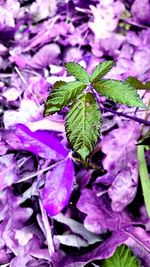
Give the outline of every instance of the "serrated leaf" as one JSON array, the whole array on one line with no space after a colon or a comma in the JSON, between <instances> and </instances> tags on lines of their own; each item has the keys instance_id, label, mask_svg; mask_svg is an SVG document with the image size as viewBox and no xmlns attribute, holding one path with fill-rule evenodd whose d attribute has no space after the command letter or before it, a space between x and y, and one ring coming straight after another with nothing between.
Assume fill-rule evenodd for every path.
<instances>
[{"instance_id":1,"label":"serrated leaf","mask_svg":"<svg viewBox=\"0 0 150 267\"><path fill-rule=\"evenodd\" d=\"M131 76L127 78L126 81L127 82L133 87L136 89L145 89L146 87L143 83L134 77Z\"/></svg>"},{"instance_id":2,"label":"serrated leaf","mask_svg":"<svg viewBox=\"0 0 150 267\"><path fill-rule=\"evenodd\" d=\"M76 102L72 106L70 110L67 115L66 122L66 130L68 139L74 150L85 160L92 150L98 139L100 130L101 118L99 107L94 97L91 93L86 93L88 94L81 94L78 98Z\"/></svg>"},{"instance_id":3,"label":"serrated leaf","mask_svg":"<svg viewBox=\"0 0 150 267\"><path fill-rule=\"evenodd\" d=\"M89 77L87 73L83 67L79 64L74 62L67 62L69 63L65 63L64 65L66 68L69 74L70 73L72 75L78 80L87 84L89 83Z\"/></svg>"},{"instance_id":4,"label":"serrated leaf","mask_svg":"<svg viewBox=\"0 0 150 267\"><path fill-rule=\"evenodd\" d=\"M109 60L111 61L106 61L97 65L94 70L90 78L90 81L93 83L97 82L112 69L114 65L114 61L113 61Z\"/></svg>"},{"instance_id":5,"label":"serrated leaf","mask_svg":"<svg viewBox=\"0 0 150 267\"><path fill-rule=\"evenodd\" d=\"M83 83L78 81L76 81L65 83L63 81L59 81L58 83L54 85L54 89L51 93L46 102L46 104L44 114L47 115L53 114L58 111L65 107L82 92L86 87L87 86Z\"/></svg>"},{"instance_id":6,"label":"serrated leaf","mask_svg":"<svg viewBox=\"0 0 150 267\"><path fill-rule=\"evenodd\" d=\"M105 260L102 266L103 267L140 267L139 263L137 259L133 254L131 250L125 245L120 245L122 246L118 247L112 257L109 258Z\"/></svg>"},{"instance_id":7,"label":"serrated leaf","mask_svg":"<svg viewBox=\"0 0 150 267\"><path fill-rule=\"evenodd\" d=\"M54 106L50 104L48 104L49 99L51 99L51 93L50 95L47 99L45 106L44 115L48 115L53 114L56 112L60 111L60 106L58 105L54 105ZM55 82L53 86L53 92L58 89L61 87L59 86L62 86L66 84L68 84L64 81L60 80L60 81Z\"/></svg>"},{"instance_id":8,"label":"serrated leaf","mask_svg":"<svg viewBox=\"0 0 150 267\"><path fill-rule=\"evenodd\" d=\"M143 102L141 101L139 96L136 91L130 84L126 82L122 82L117 80L102 80L98 82L93 84L93 86L97 92L106 97L112 99L112 100L121 104L124 104L129 106L136 107L146 108Z\"/></svg>"}]
</instances>

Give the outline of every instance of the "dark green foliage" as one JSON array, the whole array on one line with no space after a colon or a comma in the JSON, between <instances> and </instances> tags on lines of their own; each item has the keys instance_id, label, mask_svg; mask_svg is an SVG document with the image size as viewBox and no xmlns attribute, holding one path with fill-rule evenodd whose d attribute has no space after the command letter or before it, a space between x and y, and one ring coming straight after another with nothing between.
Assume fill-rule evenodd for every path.
<instances>
[{"instance_id":1,"label":"dark green foliage","mask_svg":"<svg viewBox=\"0 0 150 267\"><path fill-rule=\"evenodd\" d=\"M67 115L66 122L66 130L68 138L74 150L85 160L92 150L96 143L98 139L100 133L101 115L98 104L97 103L94 97L91 93L86 93L88 94L83 94L78 97L75 103L71 106L70 110Z\"/></svg>"},{"instance_id":2,"label":"dark green foliage","mask_svg":"<svg viewBox=\"0 0 150 267\"><path fill-rule=\"evenodd\" d=\"M58 82L54 85L54 89L48 98L46 103L45 114L47 115L52 114L59 111L66 106L82 92L86 87L86 86L84 83L76 81L66 83L62 81Z\"/></svg>"},{"instance_id":3,"label":"dark green foliage","mask_svg":"<svg viewBox=\"0 0 150 267\"><path fill-rule=\"evenodd\" d=\"M146 88L149 89L150 89L150 81L147 81L145 85Z\"/></svg>"},{"instance_id":4,"label":"dark green foliage","mask_svg":"<svg viewBox=\"0 0 150 267\"><path fill-rule=\"evenodd\" d=\"M78 80L84 83L88 84L89 82L89 77L87 73L84 68L80 65L74 62L68 62L70 63L65 63L64 65L66 68L69 74L70 73L72 75Z\"/></svg>"},{"instance_id":5,"label":"dark green foliage","mask_svg":"<svg viewBox=\"0 0 150 267\"><path fill-rule=\"evenodd\" d=\"M150 81L149 81L144 84L136 78L131 76L127 78L126 81L127 82L133 87L136 89L140 90L140 89L144 90L142 89L150 89Z\"/></svg>"},{"instance_id":6,"label":"dark green foliage","mask_svg":"<svg viewBox=\"0 0 150 267\"><path fill-rule=\"evenodd\" d=\"M114 65L114 61L105 61L105 62L98 64L94 70L90 78L90 80L93 84L94 83L98 81L110 71Z\"/></svg>"},{"instance_id":7,"label":"dark green foliage","mask_svg":"<svg viewBox=\"0 0 150 267\"><path fill-rule=\"evenodd\" d=\"M145 106L141 100L140 100L139 96L135 90L126 82L122 82L117 80L102 80L98 82L93 84L93 86L97 92L106 97L112 99L112 100L121 104L125 104L129 106L136 107L140 107L145 108Z\"/></svg>"}]
</instances>

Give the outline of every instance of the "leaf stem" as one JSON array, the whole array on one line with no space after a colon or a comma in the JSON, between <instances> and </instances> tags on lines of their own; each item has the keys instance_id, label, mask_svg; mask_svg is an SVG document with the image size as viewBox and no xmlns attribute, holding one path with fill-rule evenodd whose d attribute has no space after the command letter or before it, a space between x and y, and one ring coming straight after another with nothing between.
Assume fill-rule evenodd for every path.
<instances>
[{"instance_id":1,"label":"leaf stem","mask_svg":"<svg viewBox=\"0 0 150 267\"><path fill-rule=\"evenodd\" d=\"M147 121L143 119L136 117L125 114L122 112L118 112L114 110L104 107L103 106L102 110L110 112L116 115L125 117L131 119L147 126L150 126L150 121Z\"/></svg>"},{"instance_id":2,"label":"leaf stem","mask_svg":"<svg viewBox=\"0 0 150 267\"><path fill-rule=\"evenodd\" d=\"M144 119L147 120L149 116L150 112L149 114L150 102L150 98L149 100L147 108L148 106L148 108L145 113L145 115ZM141 132L143 132L144 126L145 125L142 125Z\"/></svg>"},{"instance_id":3,"label":"leaf stem","mask_svg":"<svg viewBox=\"0 0 150 267\"><path fill-rule=\"evenodd\" d=\"M139 170L141 183L143 194L145 204L148 215L150 218L150 180L149 176L146 162L145 158L144 147L143 145L139 145L137 149L139 164Z\"/></svg>"},{"instance_id":4,"label":"leaf stem","mask_svg":"<svg viewBox=\"0 0 150 267\"><path fill-rule=\"evenodd\" d=\"M90 168L94 169L95 170L99 170L103 172L105 171L103 170L102 169L102 168L98 166L97 165L92 163L93 162L88 162L78 158L74 157L73 156L73 160L76 162L78 162L82 164L87 168L87 167Z\"/></svg>"}]
</instances>

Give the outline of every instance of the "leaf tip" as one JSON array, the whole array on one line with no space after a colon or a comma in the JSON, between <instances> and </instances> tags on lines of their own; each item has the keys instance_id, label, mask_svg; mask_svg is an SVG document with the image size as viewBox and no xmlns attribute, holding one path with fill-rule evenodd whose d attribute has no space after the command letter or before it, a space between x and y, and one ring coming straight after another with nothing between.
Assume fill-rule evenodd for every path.
<instances>
[{"instance_id":1,"label":"leaf tip","mask_svg":"<svg viewBox=\"0 0 150 267\"><path fill-rule=\"evenodd\" d=\"M78 148L77 152L81 157L84 161L86 161L90 153L88 149L85 147L83 147L79 149Z\"/></svg>"},{"instance_id":2,"label":"leaf tip","mask_svg":"<svg viewBox=\"0 0 150 267\"><path fill-rule=\"evenodd\" d=\"M142 108L144 108L146 110L149 108L142 102L144 101L140 101L139 107Z\"/></svg>"}]
</instances>

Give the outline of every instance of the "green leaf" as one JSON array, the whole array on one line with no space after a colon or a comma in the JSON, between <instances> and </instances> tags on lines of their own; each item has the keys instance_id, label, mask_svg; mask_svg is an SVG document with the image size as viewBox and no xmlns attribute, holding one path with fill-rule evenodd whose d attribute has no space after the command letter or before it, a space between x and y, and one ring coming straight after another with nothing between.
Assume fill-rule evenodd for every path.
<instances>
[{"instance_id":1,"label":"green leaf","mask_svg":"<svg viewBox=\"0 0 150 267\"><path fill-rule=\"evenodd\" d=\"M120 245L122 246L118 247L112 257L109 258L105 260L102 266L103 267L140 267L140 266L137 259L133 254L131 250L125 245Z\"/></svg>"},{"instance_id":2,"label":"green leaf","mask_svg":"<svg viewBox=\"0 0 150 267\"><path fill-rule=\"evenodd\" d=\"M112 69L114 65L114 61L105 61L105 62L98 64L95 68L90 78L90 81L93 83L97 82Z\"/></svg>"},{"instance_id":3,"label":"green leaf","mask_svg":"<svg viewBox=\"0 0 150 267\"><path fill-rule=\"evenodd\" d=\"M86 87L86 86L84 83L76 81L66 83L62 81L58 81L60 82L55 83L54 88L47 100L46 103L45 110L44 114L47 115L54 114L54 113L59 111L66 106L80 94Z\"/></svg>"},{"instance_id":4,"label":"green leaf","mask_svg":"<svg viewBox=\"0 0 150 267\"><path fill-rule=\"evenodd\" d=\"M86 93L88 94L82 94L78 97L77 101L73 104L70 110L67 115L66 122L66 130L68 139L71 145L76 152L85 160L92 151L98 139L100 131L101 119L101 115L98 104L95 99L93 95L90 93Z\"/></svg>"},{"instance_id":5,"label":"green leaf","mask_svg":"<svg viewBox=\"0 0 150 267\"><path fill-rule=\"evenodd\" d=\"M112 99L112 100L121 104L125 104L129 106L135 107L139 107L146 108L144 104L140 99L140 98L135 89L126 82L122 82L117 80L102 80L98 82L93 84L94 89L99 93L102 95L107 97L108 98Z\"/></svg>"},{"instance_id":6,"label":"green leaf","mask_svg":"<svg viewBox=\"0 0 150 267\"><path fill-rule=\"evenodd\" d=\"M145 204L148 215L150 218L150 182L149 175L146 162L145 158L144 147L143 145L139 145L137 149L138 154L139 166L139 170L141 183L144 199Z\"/></svg>"},{"instance_id":7,"label":"green leaf","mask_svg":"<svg viewBox=\"0 0 150 267\"><path fill-rule=\"evenodd\" d=\"M55 90L59 89L62 85L64 85L68 84L64 81L60 80L60 81L55 82L53 88L53 90Z\"/></svg>"},{"instance_id":8,"label":"green leaf","mask_svg":"<svg viewBox=\"0 0 150 267\"><path fill-rule=\"evenodd\" d=\"M74 62L67 62L69 63L64 63L64 65L66 68L69 74L70 73L72 75L78 80L84 83L88 84L89 82L89 77L87 73L83 67L81 65Z\"/></svg>"},{"instance_id":9,"label":"green leaf","mask_svg":"<svg viewBox=\"0 0 150 267\"><path fill-rule=\"evenodd\" d=\"M127 82L133 87L136 89L145 89L146 87L143 83L134 77L131 76L127 78L126 81Z\"/></svg>"},{"instance_id":10,"label":"green leaf","mask_svg":"<svg viewBox=\"0 0 150 267\"><path fill-rule=\"evenodd\" d=\"M149 89L150 89L150 81L147 81L145 85L146 88Z\"/></svg>"}]
</instances>

